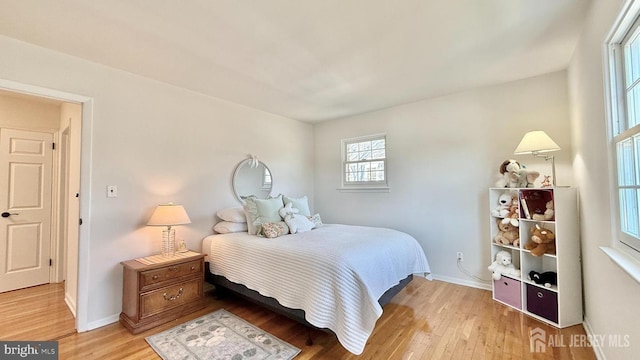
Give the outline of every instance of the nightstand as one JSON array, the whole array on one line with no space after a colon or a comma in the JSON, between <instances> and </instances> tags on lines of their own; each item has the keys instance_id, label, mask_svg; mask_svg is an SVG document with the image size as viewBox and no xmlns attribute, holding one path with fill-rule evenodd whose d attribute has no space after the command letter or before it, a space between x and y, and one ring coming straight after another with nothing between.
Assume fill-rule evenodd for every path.
<instances>
[{"instance_id":1,"label":"nightstand","mask_svg":"<svg viewBox=\"0 0 640 360\"><path fill-rule=\"evenodd\" d=\"M189 313L202 309L204 305L204 295L203 291L204 279L204 254L189 251L185 253L178 253L173 257L169 258L159 255L122 262L123 268L123 297L122 312L120 316L120 323L128 329L131 333L136 334L156 326L176 319Z\"/></svg>"}]
</instances>

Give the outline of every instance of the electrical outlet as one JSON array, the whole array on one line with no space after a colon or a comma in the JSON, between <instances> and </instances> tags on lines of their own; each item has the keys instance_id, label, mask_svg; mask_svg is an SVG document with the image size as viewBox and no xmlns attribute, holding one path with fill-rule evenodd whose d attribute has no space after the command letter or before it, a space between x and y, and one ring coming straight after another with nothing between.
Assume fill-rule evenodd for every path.
<instances>
[{"instance_id":1,"label":"electrical outlet","mask_svg":"<svg viewBox=\"0 0 640 360\"><path fill-rule=\"evenodd\" d=\"M456 255L457 261L463 262L463 253L461 252L457 252Z\"/></svg>"}]
</instances>

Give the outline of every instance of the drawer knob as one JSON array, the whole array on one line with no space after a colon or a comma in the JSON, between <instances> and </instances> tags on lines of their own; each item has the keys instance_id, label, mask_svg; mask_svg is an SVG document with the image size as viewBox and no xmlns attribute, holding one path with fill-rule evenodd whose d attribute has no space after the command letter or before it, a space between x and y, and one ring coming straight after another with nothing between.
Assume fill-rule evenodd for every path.
<instances>
[{"instance_id":1,"label":"drawer knob","mask_svg":"<svg viewBox=\"0 0 640 360\"><path fill-rule=\"evenodd\" d=\"M195 266L191 266L191 269L192 271L195 270Z\"/></svg>"},{"instance_id":2,"label":"drawer knob","mask_svg":"<svg viewBox=\"0 0 640 360\"><path fill-rule=\"evenodd\" d=\"M158 275L154 275L152 278L153 280L157 280L158 279Z\"/></svg>"},{"instance_id":3,"label":"drawer knob","mask_svg":"<svg viewBox=\"0 0 640 360\"><path fill-rule=\"evenodd\" d=\"M172 301L178 299L183 293L183 287L179 288L178 293L175 295L168 296L166 292L164 293L163 294L164 299L168 301Z\"/></svg>"},{"instance_id":4,"label":"drawer knob","mask_svg":"<svg viewBox=\"0 0 640 360\"><path fill-rule=\"evenodd\" d=\"M539 298L543 298L544 295L542 294L544 293L538 292L537 295Z\"/></svg>"}]
</instances>

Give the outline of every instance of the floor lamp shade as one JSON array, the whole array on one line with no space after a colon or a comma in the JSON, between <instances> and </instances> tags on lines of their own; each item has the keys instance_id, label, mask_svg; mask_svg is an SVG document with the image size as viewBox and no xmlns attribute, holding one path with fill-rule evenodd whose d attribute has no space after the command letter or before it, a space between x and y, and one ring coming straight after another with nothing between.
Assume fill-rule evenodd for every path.
<instances>
[{"instance_id":1,"label":"floor lamp shade","mask_svg":"<svg viewBox=\"0 0 640 360\"><path fill-rule=\"evenodd\" d=\"M167 256L173 256L175 253L175 230L171 226L178 225L189 224L191 221L183 206L170 203L168 204L158 205L148 222L147 225L154 226L167 226L167 229L163 230L162 239L162 255Z\"/></svg>"}]
</instances>

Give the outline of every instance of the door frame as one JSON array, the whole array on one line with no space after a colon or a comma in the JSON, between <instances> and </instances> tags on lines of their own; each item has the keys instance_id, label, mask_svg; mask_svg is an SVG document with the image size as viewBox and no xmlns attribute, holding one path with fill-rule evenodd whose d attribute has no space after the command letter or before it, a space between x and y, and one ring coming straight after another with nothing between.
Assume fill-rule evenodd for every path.
<instances>
[{"instance_id":1,"label":"door frame","mask_svg":"<svg viewBox=\"0 0 640 360\"><path fill-rule=\"evenodd\" d=\"M89 255L91 217L91 185L92 149L93 98L82 95L74 94L52 89L26 84L0 78L0 89L63 101L82 105L81 134L80 187L79 207L82 224L79 228L78 251L78 265L77 274L78 282L76 312L76 328L78 332L89 331L88 323Z\"/></svg>"}]
</instances>

